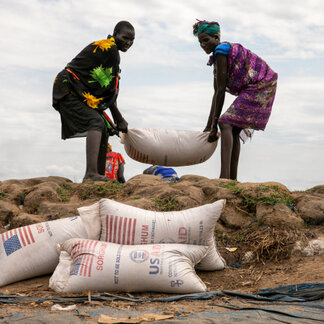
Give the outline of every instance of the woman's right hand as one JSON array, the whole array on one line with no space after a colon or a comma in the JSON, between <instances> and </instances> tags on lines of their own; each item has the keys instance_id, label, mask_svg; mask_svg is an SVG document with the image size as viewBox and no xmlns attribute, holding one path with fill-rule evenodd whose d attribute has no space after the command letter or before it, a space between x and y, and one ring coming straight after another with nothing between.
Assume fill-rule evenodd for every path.
<instances>
[{"instance_id":1,"label":"woman's right hand","mask_svg":"<svg viewBox=\"0 0 324 324\"><path fill-rule=\"evenodd\" d=\"M121 132L126 133L128 132L128 125L127 121L123 118L122 120L117 122L117 130Z\"/></svg>"},{"instance_id":2,"label":"woman's right hand","mask_svg":"<svg viewBox=\"0 0 324 324\"><path fill-rule=\"evenodd\" d=\"M210 133L207 140L211 143L216 141L218 140L217 129L218 128L214 129L214 127L210 132Z\"/></svg>"}]
</instances>

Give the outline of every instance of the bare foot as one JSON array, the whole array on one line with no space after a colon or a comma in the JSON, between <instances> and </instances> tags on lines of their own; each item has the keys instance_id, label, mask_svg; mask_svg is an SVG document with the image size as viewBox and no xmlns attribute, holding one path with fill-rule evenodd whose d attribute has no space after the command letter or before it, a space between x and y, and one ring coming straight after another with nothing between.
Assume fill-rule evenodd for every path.
<instances>
[{"instance_id":1,"label":"bare foot","mask_svg":"<svg viewBox=\"0 0 324 324\"><path fill-rule=\"evenodd\" d=\"M102 175L98 174L93 174L91 175L85 175L83 179L83 182L85 182L89 180L92 181L101 181L105 182L110 181L110 179Z\"/></svg>"}]
</instances>

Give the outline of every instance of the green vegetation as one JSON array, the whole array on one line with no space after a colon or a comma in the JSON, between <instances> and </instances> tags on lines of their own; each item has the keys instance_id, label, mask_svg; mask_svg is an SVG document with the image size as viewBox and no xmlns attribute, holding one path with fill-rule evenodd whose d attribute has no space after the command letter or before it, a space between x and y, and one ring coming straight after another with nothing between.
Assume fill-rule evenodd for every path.
<instances>
[{"instance_id":1,"label":"green vegetation","mask_svg":"<svg viewBox=\"0 0 324 324\"><path fill-rule=\"evenodd\" d=\"M98 195L103 195L111 193L114 193L118 191L122 188L123 185L121 183L115 182L105 182L103 183L98 183L94 185L94 189Z\"/></svg>"},{"instance_id":2,"label":"green vegetation","mask_svg":"<svg viewBox=\"0 0 324 324\"><path fill-rule=\"evenodd\" d=\"M7 196L7 195L4 191L0 191L0 200L5 200Z\"/></svg>"},{"instance_id":3,"label":"green vegetation","mask_svg":"<svg viewBox=\"0 0 324 324\"><path fill-rule=\"evenodd\" d=\"M177 197L174 195L173 194L170 198L166 199L160 199L153 197L152 199L158 208L162 211L169 211L176 210L178 209L177 202Z\"/></svg>"},{"instance_id":4,"label":"green vegetation","mask_svg":"<svg viewBox=\"0 0 324 324\"><path fill-rule=\"evenodd\" d=\"M243 199L243 202L241 206L242 209L248 212L255 212L256 206L258 204L266 204L270 205L283 204L290 206L293 206L293 199L289 195L284 192L280 191L279 186L275 185L270 186L262 185L264 184L259 185L259 192L257 197L248 196L243 193L243 189L237 186L237 181L231 181L230 183L218 185L219 187L227 188L231 190L233 194Z\"/></svg>"},{"instance_id":5,"label":"green vegetation","mask_svg":"<svg viewBox=\"0 0 324 324\"><path fill-rule=\"evenodd\" d=\"M61 201L64 202L68 201L69 197L69 193L72 191L72 187L69 185L65 184L61 184L59 188L58 187L57 192Z\"/></svg>"},{"instance_id":6,"label":"green vegetation","mask_svg":"<svg viewBox=\"0 0 324 324\"><path fill-rule=\"evenodd\" d=\"M102 183L97 183L89 187L84 188L81 194L81 199L85 200L91 198L89 197L97 196L104 197L108 197L109 195L117 193L122 187L123 185L120 183L107 181Z\"/></svg>"}]
</instances>

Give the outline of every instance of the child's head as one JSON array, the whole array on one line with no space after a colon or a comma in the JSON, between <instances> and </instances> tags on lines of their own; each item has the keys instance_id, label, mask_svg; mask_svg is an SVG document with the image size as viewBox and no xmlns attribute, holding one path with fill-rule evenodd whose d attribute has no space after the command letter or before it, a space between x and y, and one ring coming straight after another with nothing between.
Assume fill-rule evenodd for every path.
<instances>
[{"instance_id":1,"label":"child's head","mask_svg":"<svg viewBox=\"0 0 324 324\"><path fill-rule=\"evenodd\" d=\"M108 153L112 152L112 148L110 144L108 142L107 147L107 153Z\"/></svg>"}]
</instances>

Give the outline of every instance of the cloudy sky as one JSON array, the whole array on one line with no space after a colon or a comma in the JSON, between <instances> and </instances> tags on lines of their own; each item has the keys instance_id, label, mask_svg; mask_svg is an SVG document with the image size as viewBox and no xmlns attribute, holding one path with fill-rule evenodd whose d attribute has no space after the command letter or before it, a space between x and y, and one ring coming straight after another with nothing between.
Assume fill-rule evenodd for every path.
<instances>
[{"instance_id":1,"label":"cloudy sky","mask_svg":"<svg viewBox=\"0 0 324 324\"><path fill-rule=\"evenodd\" d=\"M242 146L238 181L243 182L255 182L276 181L285 185L291 190L304 190L319 184L324 184L324 112L324 2L320 0L274 0L270 1L248 0L205 1L181 0L108 0L0 0L0 117L0 181L53 175L66 177L75 182L81 182L85 171L85 139L60 140L61 127L59 115L51 106L52 83L56 75L80 50L91 42L106 38L118 21L127 19L134 25L136 32L135 44L127 53L121 53L121 80L118 104L130 128L163 128L187 130L204 130L209 112L212 95L212 69L205 65L208 57L200 48L197 39L192 34L192 26L196 19L217 20L222 28L222 40L240 43L264 58L279 75L278 88L272 114L265 132L255 132L253 139ZM212 157L203 164L175 168L179 176L190 174L202 175L211 178L218 178L220 170L220 146ZM149 165L138 163L127 156L118 138L110 138L113 149L122 153L126 160L125 173L126 180L142 172ZM233 97L227 95L223 110L233 101Z\"/></svg>"}]
</instances>

